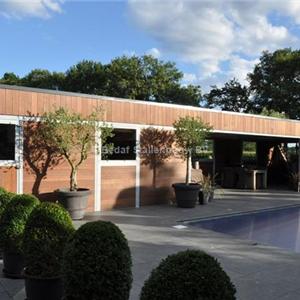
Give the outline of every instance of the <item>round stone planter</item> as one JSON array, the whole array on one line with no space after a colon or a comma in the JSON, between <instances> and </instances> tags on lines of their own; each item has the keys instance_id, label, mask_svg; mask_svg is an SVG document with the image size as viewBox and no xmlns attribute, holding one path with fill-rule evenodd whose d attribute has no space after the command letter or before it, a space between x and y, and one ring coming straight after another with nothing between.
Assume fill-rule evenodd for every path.
<instances>
[{"instance_id":1,"label":"round stone planter","mask_svg":"<svg viewBox=\"0 0 300 300\"><path fill-rule=\"evenodd\" d=\"M177 206L183 208L194 208L197 202L200 188L200 184L190 184L180 183L176 183L171 186L174 188L176 199Z\"/></svg>"},{"instance_id":2,"label":"round stone planter","mask_svg":"<svg viewBox=\"0 0 300 300\"><path fill-rule=\"evenodd\" d=\"M60 189L55 191L58 201L69 213L72 219L75 220L79 220L83 218L87 207L88 201L88 197L90 193L90 189L84 189L82 188L75 191L70 191L70 190L66 188L67 189Z\"/></svg>"},{"instance_id":3,"label":"round stone planter","mask_svg":"<svg viewBox=\"0 0 300 300\"><path fill-rule=\"evenodd\" d=\"M60 277L48 278L40 278L27 275L25 271L25 284L26 296L26 300L61 300L63 296L63 285L62 280Z\"/></svg>"}]
</instances>

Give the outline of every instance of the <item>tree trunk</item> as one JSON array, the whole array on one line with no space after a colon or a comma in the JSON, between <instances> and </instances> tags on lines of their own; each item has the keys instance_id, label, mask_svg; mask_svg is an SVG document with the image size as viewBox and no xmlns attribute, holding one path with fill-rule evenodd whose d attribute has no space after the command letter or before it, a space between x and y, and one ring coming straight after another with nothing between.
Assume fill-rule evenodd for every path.
<instances>
[{"instance_id":1,"label":"tree trunk","mask_svg":"<svg viewBox=\"0 0 300 300\"><path fill-rule=\"evenodd\" d=\"M77 190L78 186L77 185L77 168L72 168L70 178L70 190L72 191Z\"/></svg>"},{"instance_id":2,"label":"tree trunk","mask_svg":"<svg viewBox=\"0 0 300 300\"><path fill-rule=\"evenodd\" d=\"M188 151L187 155L186 160L186 184L189 184L190 178L189 173L190 175L190 154Z\"/></svg>"},{"instance_id":3,"label":"tree trunk","mask_svg":"<svg viewBox=\"0 0 300 300\"><path fill-rule=\"evenodd\" d=\"M153 167L153 171L152 186L154 188L156 188L156 183L157 171L157 167L155 166Z\"/></svg>"},{"instance_id":4,"label":"tree trunk","mask_svg":"<svg viewBox=\"0 0 300 300\"><path fill-rule=\"evenodd\" d=\"M39 194L39 191L42 180L43 179L45 175L37 173L36 172L36 176L32 189L32 194L36 196L40 195Z\"/></svg>"}]
</instances>

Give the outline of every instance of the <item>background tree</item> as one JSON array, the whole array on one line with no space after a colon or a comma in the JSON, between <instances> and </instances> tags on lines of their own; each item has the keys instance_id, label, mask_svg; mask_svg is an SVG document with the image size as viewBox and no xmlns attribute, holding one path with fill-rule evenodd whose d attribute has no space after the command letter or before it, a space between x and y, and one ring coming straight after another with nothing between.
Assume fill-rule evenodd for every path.
<instances>
[{"instance_id":1,"label":"background tree","mask_svg":"<svg viewBox=\"0 0 300 300\"><path fill-rule=\"evenodd\" d=\"M46 70L38 69L34 69L21 79L20 84L24 86L31 87L48 89L61 90L64 80L64 74L55 72L51 73L50 71Z\"/></svg>"},{"instance_id":2,"label":"background tree","mask_svg":"<svg viewBox=\"0 0 300 300\"><path fill-rule=\"evenodd\" d=\"M64 90L69 91L90 94L101 95L105 95L105 91L106 81L105 71L103 65L99 62L88 60L84 60L69 68L66 72L64 83Z\"/></svg>"},{"instance_id":3,"label":"background tree","mask_svg":"<svg viewBox=\"0 0 300 300\"><path fill-rule=\"evenodd\" d=\"M163 102L167 102L175 104L181 104L195 106L200 106L201 93L201 89L200 86L194 85L182 86L178 85L170 87L165 93L164 95L165 101Z\"/></svg>"},{"instance_id":4,"label":"background tree","mask_svg":"<svg viewBox=\"0 0 300 300\"><path fill-rule=\"evenodd\" d=\"M171 132L166 130L158 129L152 127L148 127L141 131L140 142L140 156L142 160L142 164L147 165L152 169L153 173L152 181L152 185L155 189L156 186L157 168L163 165L166 160L172 155L172 146L174 142L174 134Z\"/></svg>"},{"instance_id":5,"label":"background tree","mask_svg":"<svg viewBox=\"0 0 300 300\"><path fill-rule=\"evenodd\" d=\"M11 72L12 73L5 73L1 79L0 78L0 83L10 85L20 85L20 81L21 82L19 77L15 74Z\"/></svg>"},{"instance_id":6,"label":"background tree","mask_svg":"<svg viewBox=\"0 0 300 300\"><path fill-rule=\"evenodd\" d=\"M269 110L265 108L263 108L260 114L260 115L273 117L277 118L281 118L283 119L287 118L286 114L285 113L281 113L276 111L272 109Z\"/></svg>"},{"instance_id":7,"label":"background tree","mask_svg":"<svg viewBox=\"0 0 300 300\"><path fill-rule=\"evenodd\" d=\"M143 100L148 101L172 103L199 106L199 102L201 97L201 90L199 86L194 85L182 86L183 73L176 67L175 63L161 61L148 54L143 56L124 56L113 59L110 63L103 65L99 62L88 60L84 60L71 67L64 73L58 73L40 69L34 69L22 78L18 78L14 73L6 73L0 81L1 83L26 86L31 87L62 90L82 93Z\"/></svg>"},{"instance_id":8,"label":"background tree","mask_svg":"<svg viewBox=\"0 0 300 300\"><path fill-rule=\"evenodd\" d=\"M128 57L124 56L112 60L106 67L107 84L106 95L125 98L159 102L175 103L198 106L200 98L201 91L198 86L194 86L182 87L180 82L183 77L183 73L179 71L174 63L161 61L149 55L139 57L135 56Z\"/></svg>"},{"instance_id":9,"label":"background tree","mask_svg":"<svg viewBox=\"0 0 300 300\"><path fill-rule=\"evenodd\" d=\"M249 74L250 85L254 98L254 110L259 113L265 108L268 110L272 110L285 113L289 118L296 119L300 119L300 50L292 50L289 48L278 50L272 53L265 51L260 58L260 62L256 65L253 72Z\"/></svg>"},{"instance_id":10,"label":"background tree","mask_svg":"<svg viewBox=\"0 0 300 300\"><path fill-rule=\"evenodd\" d=\"M251 108L251 102L249 98L249 91L247 87L241 85L235 78L224 84L223 88L218 88L217 86L213 86L210 92L203 96L206 103L206 107L210 108L214 108L216 107L226 111L243 112L249 112Z\"/></svg>"}]
</instances>

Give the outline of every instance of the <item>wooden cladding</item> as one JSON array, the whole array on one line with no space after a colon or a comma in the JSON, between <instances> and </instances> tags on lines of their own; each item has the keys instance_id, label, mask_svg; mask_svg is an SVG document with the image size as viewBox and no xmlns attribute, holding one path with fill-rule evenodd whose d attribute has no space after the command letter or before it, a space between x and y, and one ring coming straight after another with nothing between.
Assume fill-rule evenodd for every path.
<instances>
[{"instance_id":1,"label":"wooden cladding","mask_svg":"<svg viewBox=\"0 0 300 300\"><path fill-rule=\"evenodd\" d=\"M31 170L25 160L24 164L23 185L24 193L33 193L37 196L42 200L56 201L53 191L59 188L64 188L69 187L70 177L70 169L69 164L65 161L63 161L53 168L49 168L45 177L43 177L39 185L39 194L33 191L34 187L37 182L37 174ZM95 157L92 153L85 162L84 161L79 170L78 175L78 183L80 187L89 188L91 192L88 199L88 210L93 212L94 208L94 190L95 182L94 184L95 164Z\"/></svg>"},{"instance_id":2,"label":"wooden cladding","mask_svg":"<svg viewBox=\"0 0 300 300\"><path fill-rule=\"evenodd\" d=\"M101 170L101 186L101 208L104 210L115 208L126 207L134 207L135 205L136 173L134 166L123 166L125 167L117 166L110 166L108 167L102 167Z\"/></svg>"},{"instance_id":3,"label":"wooden cladding","mask_svg":"<svg viewBox=\"0 0 300 300\"><path fill-rule=\"evenodd\" d=\"M172 184L176 182L184 182L185 178L186 165L185 162L180 159L175 158L171 158L162 166L158 167L157 172L156 182L153 184L153 170L150 169L149 166L141 165L140 191L141 199L141 206L147 205L160 204L164 204L169 203L173 201L175 196L173 191Z\"/></svg>"},{"instance_id":4,"label":"wooden cladding","mask_svg":"<svg viewBox=\"0 0 300 300\"><path fill-rule=\"evenodd\" d=\"M2 187L6 189L8 191L17 193L17 172L15 167L0 167L0 187Z\"/></svg>"},{"instance_id":5,"label":"wooden cladding","mask_svg":"<svg viewBox=\"0 0 300 300\"><path fill-rule=\"evenodd\" d=\"M42 91L23 90L14 88L0 86L0 114L15 115L42 114L47 111L52 110L56 107L65 107L73 111L86 115L93 111L93 108L102 105L105 110L106 120L110 122L153 125L168 126L172 126L173 122L182 116L187 116L200 117L206 122L213 126L215 130L220 131L282 136L296 137L300 137L300 122L281 119L275 119L257 116L216 111L182 106L162 105L131 100L124 100L102 97L89 97L78 94L61 93Z\"/></svg>"}]
</instances>

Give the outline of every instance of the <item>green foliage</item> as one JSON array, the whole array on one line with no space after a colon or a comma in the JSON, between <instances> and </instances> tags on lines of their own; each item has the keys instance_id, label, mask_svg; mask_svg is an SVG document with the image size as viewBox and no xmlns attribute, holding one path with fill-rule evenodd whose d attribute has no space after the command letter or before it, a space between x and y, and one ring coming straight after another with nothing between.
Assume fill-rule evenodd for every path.
<instances>
[{"instance_id":1,"label":"green foliage","mask_svg":"<svg viewBox=\"0 0 300 300\"><path fill-rule=\"evenodd\" d=\"M7 73L4 74L0 81L1 84L14 85L21 85L21 81L19 77L16 74L7 72Z\"/></svg>"},{"instance_id":2,"label":"green foliage","mask_svg":"<svg viewBox=\"0 0 300 300\"><path fill-rule=\"evenodd\" d=\"M251 90L254 95L254 110L259 113L265 108L267 110L273 110L281 113L285 113L288 118L296 119L300 119L300 105L299 107L300 95L299 73L300 67L300 50L292 50L289 48L278 50L272 53L265 51L260 58L260 62L256 65L253 71L249 76Z\"/></svg>"},{"instance_id":3,"label":"green foliage","mask_svg":"<svg viewBox=\"0 0 300 300\"><path fill-rule=\"evenodd\" d=\"M205 123L199 118L197 118L186 116L187 117L182 117L177 120L173 125L175 129L175 138L177 145L180 149L180 153L183 159L186 159L187 165L186 180L186 184L188 184L188 177L190 165L190 160L192 153L197 147L201 147L205 140L208 136L212 128L212 127Z\"/></svg>"},{"instance_id":4,"label":"green foliage","mask_svg":"<svg viewBox=\"0 0 300 300\"><path fill-rule=\"evenodd\" d=\"M142 56L125 56L117 57L107 64L103 65L99 62L88 60L84 60L69 68L66 72L62 73L51 72L46 70L35 69L22 78L17 77L14 73L6 73L0 81L0 83L20 85L32 87L62 90L83 93L101 95L149 101L173 103L198 106L201 96L201 90L199 86L194 85L182 86L183 73L179 71L174 63L170 62L164 62L148 55Z\"/></svg>"},{"instance_id":5,"label":"green foliage","mask_svg":"<svg viewBox=\"0 0 300 300\"><path fill-rule=\"evenodd\" d=\"M168 88L169 89L165 92L164 101L159 101L162 102L167 102L175 104L181 104L195 106L200 106L201 92L201 87L198 85L186 85L188 86L173 85L172 87Z\"/></svg>"},{"instance_id":6,"label":"green foliage","mask_svg":"<svg viewBox=\"0 0 300 300\"><path fill-rule=\"evenodd\" d=\"M100 63L88 60L84 60L69 68L66 72L65 80L64 85L64 90L89 94L104 95L105 93L105 89L106 81L105 77L104 68L102 64Z\"/></svg>"},{"instance_id":7,"label":"green foliage","mask_svg":"<svg viewBox=\"0 0 300 300\"><path fill-rule=\"evenodd\" d=\"M132 265L130 251L126 238L117 226L110 222L98 221L84 224L76 232L73 237L67 245L65 249L63 264L63 274L65 293L65 300L79 300L84 299L103 300L128 300L132 279L131 267Z\"/></svg>"},{"instance_id":8,"label":"green foliage","mask_svg":"<svg viewBox=\"0 0 300 300\"><path fill-rule=\"evenodd\" d=\"M21 81L21 85L31 87L49 89L61 89L65 78L65 75L62 73L53 72L53 73L47 70L38 69L34 69L24 77L23 77Z\"/></svg>"},{"instance_id":9,"label":"green foliage","mask_svg":"<svg viewBox=\"0 0 300 300\"><path fill-rule=\"evenodd\" d=\"M146 281L142 289L140 299L143 300L172 300L176 299L185 300L234 300L236 291L228 276L223 270L217 260L211 256L201 251L193 250L188 250L169 256L163 260L157 268L153 270L150 276Z\"/></svg>"},{"instance_id":10,"label":"green foliage","mask_svg":"<svg viewBox=\"0 0 300 300\"><path fill-rule=\"evenodd\" d=\"M249 91L247 87L242 85L234 78L225 84L221 89L216 86L212 86L212 88L208 94L204 95L204 99L208 108L212 108L216 107L226 111L243 112L249 112L251 108L251 102L249 98Z\"/></svg>"},{"instance_id":11,"label":"green foliage","mask_svg":"<svg viewBox=\"0 0 300 300\"><path fill-rule=\"evenodd\" d=\"M26 224L24 233L23 246L25 259L26 273L28 275L43 278L57 277L61 275L61 268L63 252L66 244L69 238L74 231L72 221L67 211L62 207L57 204L44 202L34 208Z\"/></svg>"},{"instance_id":12,"label":"green foliage","mask_svg":"<svg viewBox=\"0 0 300 300\"><path fill-rule=\"evenodd\" d=\"M281 113L272 109L268 109L264 107L261 112L260 114L264 116L269 116L271 117L284 119L288 117L286 115L285 113Z\"/></svg>"},{"instance_id":13,"label":"green foliage","mask_svg":"<svg viewBox=\"0 0 300 300\"><path fill-rule=\"evenodd\" d=\"M23 194L21 195L15 195L12 199L7 205L2 215L0 222L0 247L9 252L16 253L22 253L23 249L22 248L23 236L26 223L34 207L38 205L39 201L36 197L32 195Z\"/></svg>"},{"instance_id":14,"label":"green foliage","mask_svg":"<svg viewBox=\"0 0 300 300\"><path fill-rule=\"evenodd\" d=\"M16 194L6 191L4 188L0 187L0 219L7 205L15 195Z\"/></svg>"},{"instance_id":15,"label":"green foliage","mask_svg":"<svg viewBox=\"0 0 300 300\"><path fill-rule=\"evenodd\" d=\"M56 110L57 111L45 113L42 120L44 129L42 133L42 137L43 139L49 147L57 149L60 154L65 157L71 168L70 183L70 190L77 190L78 186L77 181L77 172L80 165L87 159L88 155L91 151L92 147L95 143L99 152L100 146L99 142L100 140L97 136L97 132L101 131L101 140L104 145L106 140L112 133L112 129L106 125L103 119L103 111L100 109L96 110L89 115L85 117L78 113L71 112L63 108L60 108Z\"/></svg>"}]
</instances>

